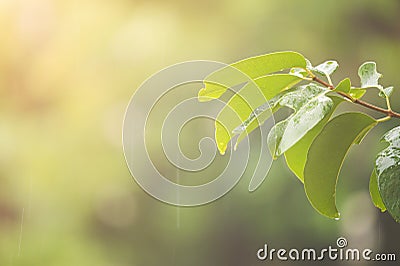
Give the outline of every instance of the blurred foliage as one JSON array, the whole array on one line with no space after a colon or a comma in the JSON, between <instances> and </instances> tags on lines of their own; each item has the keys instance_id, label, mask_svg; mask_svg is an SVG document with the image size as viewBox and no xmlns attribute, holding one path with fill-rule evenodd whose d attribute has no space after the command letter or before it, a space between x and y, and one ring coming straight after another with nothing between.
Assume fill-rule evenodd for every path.
<instances>
[{"instance_id":1,"label":"blurred foliage","mask_svg":"<svg viewBox=\"0 0 400 266\"><path fill-rule=\"evenodd\" d=\"M311 0L297 1L280 0L220 1L176 1L2 0L0 4L0 208L0 265L256 265L255 252L266 242L276 247L317 247L332 244L339 235L344 235L353 246L387 251L400 249L397 237L400 231L386 214L378 214L368 197L368 178L372 169L355 168L351 165L372 165L376 153L383 147L376 139L387 129L383 127L374 131L361 146L353 150L342 172L343 177L338 192L339 204L346 213L342 221L331 221L315 213L309 205L295 177L278 161L260 189L253 193L247 191L251 167L238 186L229 194L212 204L195 208L176 208L156 201L140 189L131 177L124 161L121 144L121 126L125 108L133 92L147 77L166 66L186 60L205 59L227 62L279 50L293 50L301 52L314 62L335 59L340 63L342 76L334 76L335 84L346 75L356 80L356 70L360 63L370 59L376 61L381 73L385 73L383 83L397 87L400 83L398 72L400 52L400 2L396 0L378 1ZM400 111L400 101L395 100L393 108ZM400 95L397 90L392 97L399 100ZM391 121L389 126L393 127L399 121Z\"/></svg>"}]
</instances>

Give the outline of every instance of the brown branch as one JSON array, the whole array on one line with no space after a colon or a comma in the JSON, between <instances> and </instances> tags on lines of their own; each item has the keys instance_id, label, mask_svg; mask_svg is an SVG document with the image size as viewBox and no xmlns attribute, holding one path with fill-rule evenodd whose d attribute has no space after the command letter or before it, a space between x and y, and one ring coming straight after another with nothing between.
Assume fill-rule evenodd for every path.
<instances>
[{"instance_id":1,"label":"brown branch","mask_svg":"<svg viewBox=\"0 0 400 266\"><path fill-rule=\"evenodd\" d=\"M383 113L390 117L400 118L400 113L395 112L391 110L385 109L382 108L369 103L361 100L352 98L351 96L345 93L340 91L336 91L336 93L337 93L353 102L353 103L358 104L367 108ZM336 89L331 85L315 76L313 76L312 79L314 81L321 84L330 89L332 90Z\"/></svg>"}]
</instances>

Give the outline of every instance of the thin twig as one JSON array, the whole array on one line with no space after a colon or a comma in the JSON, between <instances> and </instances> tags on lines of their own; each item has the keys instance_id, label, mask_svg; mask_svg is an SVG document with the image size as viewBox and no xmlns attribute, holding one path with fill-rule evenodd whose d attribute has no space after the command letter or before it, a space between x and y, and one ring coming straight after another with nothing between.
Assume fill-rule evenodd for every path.
<instances>
[{"instance_id":1,"label":"thin twig","mask_svg":"<svg viewBox=\"0 0 400 266\"><path fill-rule=\"evenodd\" d=\"M370 109L383 113L390 117L400 118L400 113L395 112L390 109L386 109L376 106L372 104L359 99L355 99L353 98L349 95L345 93L340 91L336 91L337 93L355 103ZM315 76L313 76L312 79L314 81L321 84L330 89L332 90L336 89L331 85Z\"/></svg>"}]
</instances>

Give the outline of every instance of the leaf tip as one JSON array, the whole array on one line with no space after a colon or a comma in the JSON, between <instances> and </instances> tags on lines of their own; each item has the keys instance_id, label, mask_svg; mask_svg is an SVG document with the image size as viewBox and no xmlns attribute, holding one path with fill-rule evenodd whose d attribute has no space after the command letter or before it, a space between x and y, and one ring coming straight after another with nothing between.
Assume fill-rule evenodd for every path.
<instances>
[{"instance_id":1,"label":"leaf tip","mask_svg":"<svg viewBox=\"0 0 400 266\"><path fill-rule=\"evenodd\" d=\"M225 155L226 150L227 148L227 144L223 142L219 142L217 146L218 148L218 152L219 150L220 155Z\"/></svg>"},{"instance_id":2,"label":"leaf tip","mask_svg":"<svg viewBox=\"0 0 400 266\"><path fill-rule=\"evenodd\" d=\"M203 89L202 87L198 93L198 101L201 102L206 102L212 100L213 98L205 96L206 94L206 89L204 86Z\"/></svg>"}]
</instances>

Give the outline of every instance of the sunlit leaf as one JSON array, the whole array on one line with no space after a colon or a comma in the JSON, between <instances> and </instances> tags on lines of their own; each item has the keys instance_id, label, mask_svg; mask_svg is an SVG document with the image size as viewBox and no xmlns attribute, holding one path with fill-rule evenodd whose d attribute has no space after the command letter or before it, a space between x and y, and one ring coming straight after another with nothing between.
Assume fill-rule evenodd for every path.
<instances>
[{"instance_id":1,"label":"sunlit leaf","mask_svg":"<svg viewBox=\"0 0 400 266\"><path fill-rule=\"evenodd\" d=\"M270 131L267 137L267 144L273 159L276 159L277 157L276 153L277 149L278 146L281 141L283 133L286 128L288 120L283 120L274 125Z\"/></svg>"},{"instance_id":2,"label":"sunlit leaf","mask_svg":"<svg viewBox=\"0 0 400 266\"><path fill-rule=\"evenodd\" d=\"M276 74L259 78L255 80L256 83L261 90L265 98L269 100L268 105L264 104L261 106L256 108L249 116L239 127L240 131L235 129L234 133L240 134L237 139L235 147L251 132L258 127L268 119L273 113L279 109L278 103L280 98L279 94L289 89L293 86L300 82L302 79L298 77L286 74ZM270 110L268 106L271 108Z\"/></svg>"},{"instance_id":3,"label":"sunlit leaf","mask_svg":"<svg viewBox=\"0 0 400 266\"><path fill-rule=\"evenodd\" d=\"M295 67L306 68L306 63L305 58L299 53L287 51L289 52L279 52L253 57L239 61L212 73L205 78L204 87L199 91L198 96L199 101L207 101L218 98L229 88L242 83L247 82L251 79L256 79L268 74Z\"/></svg>"},{"instance_id":4,"label":"sunlit leaf","mask_svg":"<svg viewBox=\"0 0 400 266\"><path fill-rule=\"evenodd\" d=\"M307 76L308 74L308 73L305 69L301 68L292 68L289 72L289 74L297 76L303 78Z\"/></svg>"},{"instance_id":5,"label":"sunlit leaf","mask_svg":"<svg viewBox=\"0 0 400 266\"><path fill-rule=\"evenodd\" d=\"M334 104L330 111L326 115L314 128L309 131L294 145L284 153L286 161L288 166L294 174L298 177L301 182L304 182L304 168L306 163L307 157L308 152L311 145L316 136L318 135L329 120L334 111L339 104L345 100L339 97L331 96Z\"/></svg>"},{"instance_id":6,"label":"sunlit leaf","mask_svg":"<svg viewBox=\"0 0 400 266\"><path fill-rule=\"evenodd\" d=\"M380 86L378 81L381 76L382 76L379 72L378 74L376 64L375 62L366 62L360 66L358 72L361 82L361 88L376 87Z\"/></svg>"},{"instance_id":7,"label":"sunlit leaf","mask_svg":"<svg viewBox=\"0 0 400 266\"><path fill-rule=\"evenodd\" d=\"M337 62L337 61L330 60L315 66L317 67L313 67L311 70L320 74L324 76L330 76L339 66Z\"/></svg>"},{"instance_id":8,"label":"sunlit leaf","mask_svg":"<svg viewBox=\"0 0 400 266\"><path fill-rule=\"evenodd\" d=\"M379 193L386 208L393 218L398 222L400 221L400 127L396 127L388 132L383 136L383 141L389 143L388 147L378 154L375 165L376 170Z\"/></svg>"},{"instance_id":9,"label":"sunlit leaf","mask_svg":"<svg viewBox=\"0 0 400 266\"><path fill-rule=\"evenodd\" d=\"M263 110L262 115L258 114L254 116L254 111L259 107L279 93L289 88L302 80L301 78L288 74L273 74L255 79L255 84L251 83L246 84L241 90L230 99L225 107L219 113L216 120L216 133L215 135L218 149L222 155L225 151L229 142L234 135L239 133L238 127L245 125L244 126L244 130L241 131L237 143L238 143L250 132L256 128L269 117L271 116L272 112L268 107L268 106ZM242 124L253 114L254 118L247 124Z\"/></svg>"},{"instance_id":10,"label":"sunlit leaf","mask_svg":"<svg viewBox=\"0 0 400 266\"><path fill-rule=\"evenodd\" d=\"M374 169L372 173L370 178L369 189L371 198L375 206L381 210L382 212L386 211L386 208L384 204L380 195L378 187L378 183L377 179L376 170Z\"/></svg>"},{"instance_id":11,"label":"sunlit leaf","mask_svg":"<svg viewBox=\"0 0 400 266\"><path fill-rule=\"evenodd\" d=\"M305 105L289 120L281 141L280 145L277 152L278 155L282 154L289 149L295 144L310 130L315 126L329 113L333 106L332 100L328 97L324 96L320 96L318 99L314 99Z\"/></svg>"},{"instance_id":12,"label":"sunlit leaf","mask_svg":"<svg viewBox=\"0 0 400 266\"><path fill-rule=\"evenodd\" d=\"M324 95L330 91L328 89L312 84L301 87L295 91L287 93L280 99L279 104L282 106L286 106L294 110L294 114L287 118L287 124L282 136L277 144L277 148L274 156L279 156L295 144L310 130L329 113L333 106L333 101L328 97Z\"/></svg>"},{"instance_id":13,"label":"sunlit leaf","mask_svg":"<svg viewBox=\"0 0 400 266\"><path fill-rule=\"evenodd\" d=\"M331 218L339 218L339 213L336 207L336 186L339 173L345 157L349 149L360 134L364 134L365 129L377 124L376 120L367 115L360 113L344 113L334 118L327 123L320 133L314 140L309 150L307 160L304 171L304 180L305 190L308 198L313 207L319 212L324 215Z\"/></svg>"},{"instance_id":14,"label":"sunlit leaf","mask_svg":"<svg viewBox=\"0 0 400 266\"><path fill-rule=\"evenodd\" d=\"M254 109L266 102L266 100L259 89L252 83L248 83L236 94L232 97L220 112L217 117L215 121L215 137L217 146L220 153L224 154L227 148L227 146L234 134L233 132L238 126L242 124L245 119L249 116Z\"/></svg>"},{"instance_id":15,"label":"sunlit leaf","mask_svg":"<svg viewBox=\"0 0 400 266\"><path fill-rule=\"evenodd\" d=\"M240 142L252 131L258 127L274 114L280 107L278 104L278 102L273 99L271 99L271 100L256 108L244 122L233 130L233 135L239 134L235 145L235 149Z\"/></svg>"}]
</instances>

